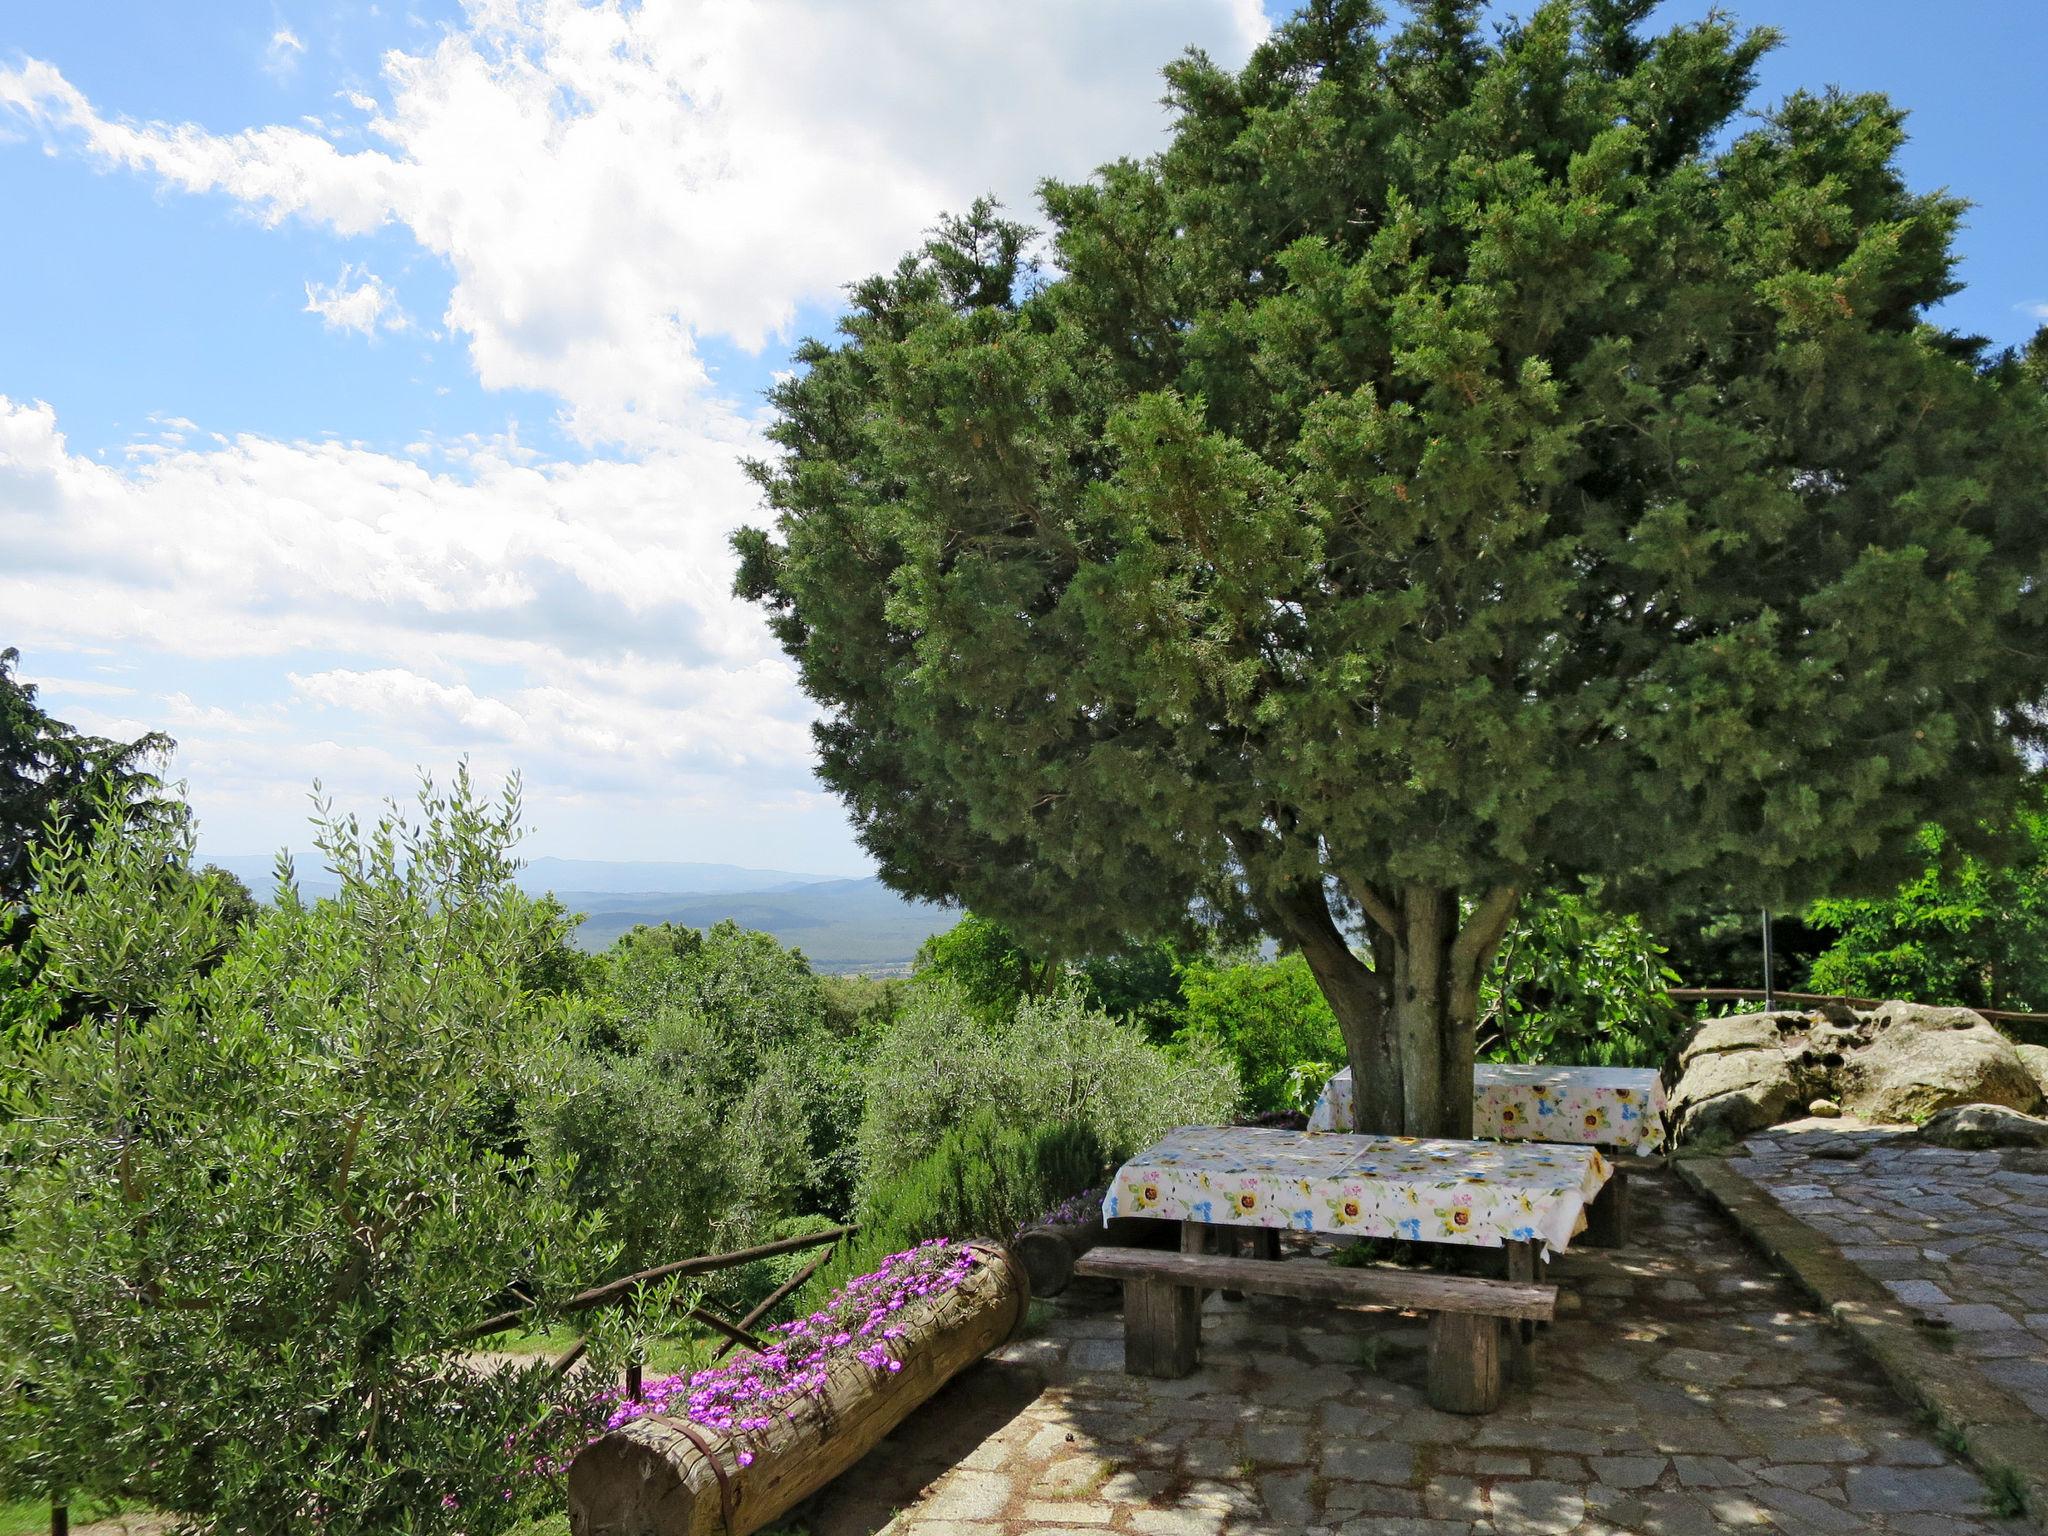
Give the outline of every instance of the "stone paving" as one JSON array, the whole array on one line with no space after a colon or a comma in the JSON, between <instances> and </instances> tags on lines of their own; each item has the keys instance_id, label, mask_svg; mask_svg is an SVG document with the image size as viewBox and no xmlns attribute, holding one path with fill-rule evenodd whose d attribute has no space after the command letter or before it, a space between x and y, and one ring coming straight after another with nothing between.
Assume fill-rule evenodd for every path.
<instances>
[{"instance_id":1,"label":"stone paving","mask_svg":"<svg viewBox=\"0 0 2048 1536\"><path fill-rule=\"evenodd\" d=\"M2048 1421L2048 1159L2044 1154L1952 1151L1918 1142L1909 1130L1804 1120L1751 1138L1736 1166L1788 1212L1834 1241L1844 1256L1884 1285L1901 1303L1940 1325L1958 1353Z\"/></svg>"},{"instance_id":2,"label":"stone paving","mask_svg":"<svg viewBox=\"0 0 2048 1536\"><path fill-rule=\"evenodd\" d=\"M1420 1320L1261 1298L1207 1303L1201 1368L1184 1382L1153 1382L1125 1376L1115 1296L1068 1296L1041 1306L1035 1332L958 1378L803 1513L811 1536L1008 1536L1119 1532L1143 1536L1262 1536L1311 1531L1350 1536L1587 1536L1616 1532L1701 1536L1728 1529L1824 1536L1866 1531L1938 1536L2027 1530L1996 1515L1985 1483L1930 1437L1832 1330L1723 1221L1661 1169L1635 1172L1636 1242L1624 1251L1568 1253L1551 1271L1561 1286L1559 1321L1539 1342L1537 1386L1512 1389L1498 1413L1468 1418L1435 1413L1423 1401L1424 1328Z\"/></svg>"}]
</instances>

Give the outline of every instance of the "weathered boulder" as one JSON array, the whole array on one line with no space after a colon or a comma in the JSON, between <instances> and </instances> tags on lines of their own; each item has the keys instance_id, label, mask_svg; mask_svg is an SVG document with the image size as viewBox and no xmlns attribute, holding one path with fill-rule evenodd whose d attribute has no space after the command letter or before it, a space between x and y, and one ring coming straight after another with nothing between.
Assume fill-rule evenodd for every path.
<instances>
[{"instance_id":1,"label":"weathered boulder","mask_svg":"<svg viewBox=\"0 0 2048 1536\"><path fill-rule=\"evenodd\" d=\"M2048 1098L2048 1046L2029 1044L2022 1044L2015 1047L2015 1051L2034 1079L2044 1098Z\"/></svg>"},{"instance_id":2,"label":"weathered boulder","mask_svg":"<svg viewBox=\"0 0 2048 1536\"><path fill-rule=\"evenodd\" d=\"M2012 1148L2048 1148L2048 1120L1992 1104L1969 1104L1943 1110L1928 1120L1918 1131L1920 1139L1939 1146L1961 1150L1978 1150Z\"/></svg>"},{"instance_id":3,"label":"weathered boulder","mask_svg":"<svg viewBox=\"0 0 2048 1536\"><path fill-rule=\"evenodd\" d=\"M1677 1053L1678 1079L1667 1103L1673 1134L1682 1141L1735 1138L1780 1122L1821 1090L1805 1060L1805 1035L1813 1016L1788 1010L1721 1017L1703 1022Z\"/></svg>"},{"instance_id":4,"label":"weathered boulder","mask_svg":"<svg viewBox=\"0 0 2048 1536\"><path fill-rule=\"evenodd\" d=\"M1960 1105L1992 1104L2026 1112L2038 1104L2042 1093L2010 1041L1973 1010L1887 1002L1867 1014L1868 1039L1843 1051L1840 1098L1846 1112L1875 1122L1911 1122Z\"/></svg>"},{"instance_id":5,"label":"weathered boulder","mask_svg":"<svg viewBox=\"0 0 2048 1536\"><path fill-rule=\"evenodd\" d=\"M1729 1016L1703 1023L1677 1054L1678 1078L1669 1099L1674 1135L1679 1142L1738 1137L1790 1118L1805 1106L1824 1103L1851 1117L1879 1123L1913 1122L1958 1105L1989 1104L2027 1112L2041 1102L2043 1089L2011 1043L1973 1010L1888 1002L1864 1011L1837 1004L1813 1013L1778 1011Z\"/></svg>"}]
</instances>

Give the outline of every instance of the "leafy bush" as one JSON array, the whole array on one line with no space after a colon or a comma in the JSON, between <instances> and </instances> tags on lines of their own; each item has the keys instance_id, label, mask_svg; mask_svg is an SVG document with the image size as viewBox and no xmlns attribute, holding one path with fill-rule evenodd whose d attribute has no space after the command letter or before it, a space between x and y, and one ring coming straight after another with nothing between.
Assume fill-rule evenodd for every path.
<instances>
[{"instance_id":1,"label":"leafy bush","mask_svg":"<svg viewBox=\"0 0 2048 1536\"><path fill-rule=\"evenodd\" d=\"M1482 988L1478 1049L1482 1060L1580 1065L1660 1066L1686 1019L1664 992L1680 978L1664 963L1665 951L1637 917L1608 914L1583 895L1554 891L1530 896L1506 934L1494 966Z\"/></svg>"},{"instance_id":2,"label":"leafy bush","mask_svg":"<svg viewBox=\"0 0 2048 1536\"><path fill-rule=\"evenodd\" d=\"M2000 858L1960 856L1936 827L1921 834L1928 861L1924 871L1888 897L1872 900L1825 900L1814 903L1806 917L1832 942L1813 962L1809 984L1813 991L2025 1012L2048 1008L2048 814L2036 806L2019 814Z\"/></svg>"},{"instance_id":3,"label":"leafy bush","mask_svg":"<svg viewBox=\"0 0 2048 1536\"><path fill-rule=\"evenodd\" d=\"M1177 1125L1219 1123L1235 1109L1239 1088L1236 1071L1219 1049L1205 1040L1171 1054L1148 1043L1139 1031L1086 1007L1071 990L1024 1002L1009 1018L981 1019L955 986L932 984L918 988L887 1036L878 1043L865 1068L865 1107L860 1128L863 1197L936 1148L947 1131L986 1107L1023 1126L1085 1126L1107 1147L1136 1147Z\"/></svg>"},{"instance_id":4,"label":"leafy bush","mask_svg":"<svg viewBox=\"0 0 2048 1536\"><path fill-rule=\"evenodd\" d=\"M287 889L215 967L221 928L218 888L190 878L187 833L104 825L88 843L37 858L39 929L52 981L95 1005L81 1025L21 1045L2 1073L22 1111L2 1126L10 1227L0 1251L0 1483L33 1496L124 1493L223 1533L499 1531L532 1502L506 1451L580 1410L579 1390L538 1368L478 1374L462 1365L461 1330L489 1313L513 1285L540 1301L577 1285L610 1257L566 1197L566 1169L497 1144L494 1110L550 1059L514 977L546 914L512 885L516 796L493 810L460 778L446 797L423 789L418 827L389 816L368 833L322 812L316 842L341 877L340 895L308 907Z\"/></svg>"},{"instance_id":5,"label":"leafy bush","mask_svg":"<svg viewBox=\"0 0 2048 1536\"><path fill-rule=\"evenodd\" d=\"M602 1215L621 1246L620 1266L627 1270L757 1240L800 1212L841 1214L851 1207L856 1171L854 1136L863 1094L858 1059L866 1036L843 1028L823 986L800 955L764 935L724 921L705 932L666 924L630 930L605 954L596 987L567 1005L575 1042L550 1084L525 1105L524 1126L536 1149L574 1163L572 1188L580 1210Z\"/></svg>"},{"instance_id":6,"label":"leafy bush","mask_svg":"<svg viewBox=\"0 0 2048 1536\"><path fill-rule=\"evenodd\" d=\"M933 1150L871 1188L860 1209L861 1233L840 1249L811 1285L811 1294L821 1294L877 1266L883 1257L935 1237L1007 1239L1053 1205L1102 1179L1109 1166L1133 1148L1106 1144L1085 1124L1042 1125L985 1106L942 1136Z\"/></svg>"},{"instance_id":7,"label":"leafy bush","mask_svg":"<svg viewBox=\"0 0 2048 1536\"><path fill-rule=\"evenodd\" d=\"M1246 1108L1254 1114L1303 1109L1312 1103L1323 1081L1345 1060L1345 1046L1335 1017L1303 958L1291 953L1269 961L1254 960L1231 964L1201 959L1183 968L1180 981L1186 998L1185 1023L1176 1040L1183 1045L1208 1040L1230 1057L1244 1085Z\"/></svg>"},{"instance_id":8,"label":"leafy bush","mask_svg":"<svg viewBox=\"0 0 2048 1536\"><path fill-rule=\"evenodd\" d=\"M1064 971L1057 962L1040 959L1021 947L1002 925L969 911L951 929L928 937L919 948L914 971L921 980L952 985L970 1008L987 1018L1009 1017L1028 998L1045 994L1059 983Z\"/></svg>"}]
</instances>

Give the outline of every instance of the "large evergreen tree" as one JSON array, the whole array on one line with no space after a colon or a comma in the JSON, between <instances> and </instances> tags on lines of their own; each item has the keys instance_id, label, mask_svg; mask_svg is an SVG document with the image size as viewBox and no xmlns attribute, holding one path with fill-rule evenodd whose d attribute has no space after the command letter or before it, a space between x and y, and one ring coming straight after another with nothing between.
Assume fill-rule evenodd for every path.
<instances>
[{"instance_id":1,"label":"large evergreen tree","mask_svg":"<svg viewBox=\"0 0 2048 1536\"><path fill-rule=\"evenodd\" d=\"M161 796L162 784L152 766L172 750L171 738L154 732L129 742L88 736L50 715L38 702L38 689L14 675L19 652L11 647L0 650L0 942L6 939L11 911L28 900L31 857L65 823L83 835L98 824L103 806L110 801L127 807L129 824L177 815L181 807Z\"/></svg>"},{"instance_id":2,"label":"large evergreen tree","mask_svg":"<svg viewBox=\"0 0 2048 1536\"><path fill-rule=\"evenodd\" d=\"M1489 40L1475 0L1430 0L1396 30L1368 0L1316 0L1233 74L1192 53L1166 71L1177 126L1162 154L1043 189L1056 267L1033 269L1029 235L984 205L855 293L838 342L807 344L801 373L776 391L778 459L756 469L778 522L739 534L740 592L763 603L824 717L821 768L897 889L967 902L1035 945L1095 948L1173 927L1199 902L1299 949L1341 1021L1367 1128L1467 1135L1479 979L1523 890L1597 877L1611 899L1774 900L1896 875L1928 818L1963 827L2000 805L2022 774L2048 667L2042 624L2044 413L2037 371L1931 326L1925 311L1951 291L1957 199L1908 190L1896 165L1904 114L1877 95L1803 94L1738 125L1770 36L1712 19L1649 36L1650 0L1557 0Z\"/></svg>"}]
</instances>

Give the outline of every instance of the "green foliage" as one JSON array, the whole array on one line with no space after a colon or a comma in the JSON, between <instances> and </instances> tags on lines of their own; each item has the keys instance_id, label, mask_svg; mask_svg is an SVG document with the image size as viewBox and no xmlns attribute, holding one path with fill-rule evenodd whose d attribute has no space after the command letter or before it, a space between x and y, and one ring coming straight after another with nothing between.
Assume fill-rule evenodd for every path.
<instances>
[{"instance_id":1,"label":"green foliage","mask_svg":"<svg viewBox=\"0 0 2048 1536\"><path fill-rule=\"evenodd\" d=\"M576 1041L549 1082L524 1104L524 1130L536 1148L572 1162L578 1207L604 1216L628 1270L755 1240L800 1212L843 1212L851 1203L856 1171L853 1129L861 1111L860 1030L841 1030L823 985L798 953L728 922L703 931L663 925L632 930L605 953L590 992L564 1011Z\"/></svg>"},{"instance_id":2,"label":"green foliage","mask_svg":"<svg viewBox=\"0 0 2048 1536\"><path fill-rule=\"evenodd\" d=\"M1549 890L1526 902L1506 935L1482 995L1480 1051L1490 1061L1660 1067L1687 1018L1664 993L1680 979L1665 962L1665 952L1637 916L1609 914L1583 895Z\"/></svg>"},{"instance_id":3,"label":"green foliage","mask_svg":"<svg viewBox=\"0 0 2048 1536\"><path fill-rule=\"evenodd\" d=\"M1067 1197L1103 1183L1111 1166L1133 1148L1105 1144L1087 1124L1045 1124L1009 1111L982 1106L942 1135L932 1150L875 1183L864 1196L859 1213L862 1229L811 1282L810 1293L822 1295L854 1276L874 1270L885 1256L935 1237L1007 1239Z\"/></svg>"},{"instance_id":4,"label":"green foliage","mask_svg":"<svg viewBox=\"0 0 2048 1536\"><path fill-rule=\"evenodd\" d=\"M977 1014L957 988L936 984L918 989L887 1036L878 1043L865 1067L865 1111L859 1122L863 1205L869 1193L935 1150L947 1131L985 1108L1025 1127L1086 1127L1104 1147L1135 1149L1172 1126L1222 1122L1239 1097L1235 1070L1217 1048L1205 1042L1171 1055L1146 1041L1139 1031L1087 1008L1071 989L1025 1002L1011 1017L990 1021Z\"/></svg>"},{"instance_id":5,"label":"green foliage","mask_svg":"<svg viewBox=\"0 0 2048 1536\"><path fill-rule=\"evenodd\" d=\"M1890 896L1871 900L1822 900L1810 907L1807 919L1832 942L1813 962L1808 986L1820 992L2028 1012L2048 1009L2048 815L2037 800L2014 819L2001 857L1983 858L1960 853L1939 828L1928 827L1921 837L1927 866Z\"/></svg>"},{"instance_id":6,"label":"green foliage","mask_svg":"<svg viewBox=\"0 0 2048 1536\"><path fill-rule=\"evenodd\" d=\"M61 1011L61 1001L42 981L38 968L18 950L0 944L0 1051L5 1051L11 1039L47 1030L57 1024ZM5 1115L4 1098L0 1098L0 1115Z\"/></svg>"},{"instance_id":7,"label":"green foliage","mask_svg":"<svg viewBox=\"0 0 2048 1536\"><path fill-rule=\"evenodd\" d=\"M2035 515L2048 414L2032 361L1994 358L1928 319L1951 292L1959 199L1909 189L1898 164L1905 114L1878 94L1795 93L1765 115L1745 115L1769 32L1742 33L1720 13L1652 35L1641 7L1550 2L1488 38L1475 0L1419 7L1398 27L1366 0L1329 0L1295 15L1235 73L1192 53L1166 72L1174 132L1161 153L1042 190L1056 271L1033 271L1026 232L979 204L886 272L858 284L833 342L808 342L774 396L776 457L755 467L776 523L737 534L740 594L760 602L822 711L820 767L896 890L967 905L1046 954L1113 948L1178 931L1198 903L1229 936L1259 928L1308 955L1397 1122L1460 1102L1480 978L1516 893L1598 879L1617 908L1786 903L1918 862L1918 828L1999 815L2041 739L2048 521ZM1346 936L1363 914L1375 965L1354 959Z\"/></svg>"},{"instance_id":8,"label":"green foliage","mask_svg":"<svg viewBox=\"0 0 2048 1536\"><path fill-rule=\"evenodd\" d=\"M31 859L58 826L96 824L108 803L122 807L124 826L181 816L183 807L160 796L161 782L150 765L170 752L171 739L156 732L126 743L83 735L39 707L36 687L13 676L20 654L12 647L0 650L0 936L4 936L10 908L26 903L31 886Z\"/></svg>"},{"instance_id":9,"label":"green foliage","mask_svg":"<svg viewBox=\"0 0 2048 1536\"><path fill-rule=\"evenodd\" d=\"M368 829L322 810L315 841L342 881L339 896L307 906L288 885L217 965L201 967L219 935L218 887L186 876L190 848L172 828L98 835L36 858L48 975L95 1006L79 1027L18 1043L4 1075L22 1111L0 1128L9 1227L0 1250L0 1485L26 1495L122 1493L222 1532L501 1531L545 1485L514 1472L580 1396L539 1368L478 1374L460 1365L459 1332L503 1303L512 1286L544 1302L603 1268L610 1254L566 1198L567 1168L521 1158L496 1143L498 1105L532 1086L551 1054L517 981L518 962L552 918L512 885L517 795L492 808L462 774L447 794L423 787L417 824L389 815Z\"/></svg>"},{"instance_id":10,"label":"green foliage","mask_svg":"<svg viewBox=\"0 0 2048 1536\"><path fill-rule=\"evenodd\" d=\"M1187 1001L1180 1042L1211 1041L1233 1061L1244 1087L1244 1108L1255 1113L1310 1108L1322 1084L1344 1059L1344 1043L1331 1010L1300 955L1284 955L1270 961L1249 960L1233 964L1199 960L1182 971L1182 985Z\"/></svg>"},{"instance_id":11,"label":"green foliage","mask_svg":"<svg viewBox=\"0 0 2048 1536\"><path fill-rule=\"evenodd\" d=\"M1002 925L969 911L951 930L928 937L918 951L914 972L919 978L952 984L971 1007L985 1016L1000 1017L1013 1013L1024 1000L1041 995L1062 976L1058 963L1037 958L1020 946Z\"/></svg>"},{"instance_id":12,"label":"green foliage","mask_svg":"<svg viewBox=\"0 0 2048 1536\"><path fill-rule=\"evenodd\" d=\"M1077 963L1073 971L1087 1003L1110 1016L1141 1028L1154 1042L1165 1042L1180 1028L1187 1005L1183 984L1183 967L1200 954L1191 955L1172 939L1161 939L1147 944L1090 957Z\"/></svg>"}]
</instances>

